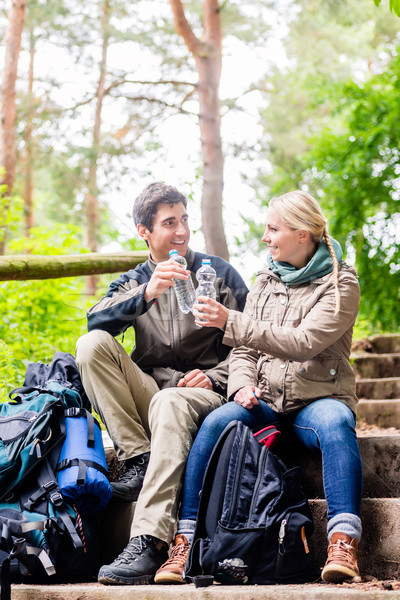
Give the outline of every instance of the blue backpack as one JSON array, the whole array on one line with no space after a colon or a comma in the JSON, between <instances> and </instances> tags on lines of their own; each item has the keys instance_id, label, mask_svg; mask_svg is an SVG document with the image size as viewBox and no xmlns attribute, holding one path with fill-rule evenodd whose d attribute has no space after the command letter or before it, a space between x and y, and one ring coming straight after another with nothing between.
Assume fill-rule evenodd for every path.
<instances>
[{"instance_id":1,"label":"blue backpack","mask_svg":"<svg viewBox=\"0 0 400 600\"><path fill-rule=\"evenodd\" d=\"M85 581L91 578L98 567L99 549L93 515L104 507L111 497L112 492L107 475L107 468L99 423L83 407L80 395L69 381L62 382L60 376L51 381L40 382L42 387L23 387L13 392L11 401L0 405L0 568L1 600L10 600L10 581L57 582Z\"/></svg>"}]
</instances>

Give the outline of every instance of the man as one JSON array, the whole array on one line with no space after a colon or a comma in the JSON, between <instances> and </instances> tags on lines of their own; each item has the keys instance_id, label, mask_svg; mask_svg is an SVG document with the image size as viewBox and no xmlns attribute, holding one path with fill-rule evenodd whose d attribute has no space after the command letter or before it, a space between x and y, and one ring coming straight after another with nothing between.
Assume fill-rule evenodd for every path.
<instances>
[{"instance_id":1,"label":"man","mask_svg":"<svg viewBox=\"0 0 400 600\"><path fill-rule=\"evenodd\" d=\"M113 494L117 499L137 502L127 547L111 564L101 567L98 581L108 584L147 584L152 582L155 573L168 557L168 547L172 540L186 459L198 429L207 414L225 402L229 348L222 344L223 330L202 328L195 325L193 314L184 315L179 309L173 288L174 279L185 279L198 270L205 255L192 251L188 246L190 236L186 198L173 187L159 182L146 187L134 203L133 216L140 237L146 241L150 251L150 258L112 283L106 296L88 311L88 333L78 340L76 357L85 390L95 409L101 417L113 442L119 459L125 462L126 471L119 481L113 484ZM226 261L216 257L210 257L217 276L216 282L217 300L229 308L243 310L248 289L240 276ZM135 346L130 357L114 338L130 326L135 328ZM168 258L171 248L186 258L189 271Z\"/></svg>"}]
</instances>

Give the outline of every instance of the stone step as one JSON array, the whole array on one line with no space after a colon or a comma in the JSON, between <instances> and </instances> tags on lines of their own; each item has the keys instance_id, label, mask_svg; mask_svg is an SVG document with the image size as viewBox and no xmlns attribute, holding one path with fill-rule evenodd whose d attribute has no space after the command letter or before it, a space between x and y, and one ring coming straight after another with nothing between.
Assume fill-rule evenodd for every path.
<instances>
[{"instance_id":1,"label":"stone step","mask_svg":"<svg viewBox=\"0 0 400 600\"><path fill-rule=\"evenodd\" d=\"M362 576L371 576L381 580L388 579L398 579L400 575L400 546L399 542L400 528L399 512L400 506L400 498L386 498L367 498L362 501L361 517L363 525L363 536L359 548L359 560L360 572ZM327 522L326 515L326 502L322 500L314 500L310 502L314 523L314 533L309 541L315 566L320 568L324 565L326 558L326 526Z\"/></svg>"},{"instance_id":2,"label":"stone step","mask_svg":"<svg viewBox=\"0 0 400 600\"><path fill-rule=\"evenodd\" d=\"M400 353L386 354L366 354L368 353L354 357L353 364L353 368L357 378L361 379L362 378L366 379L396 377L400 375Z\"/></svg>"},{"instance_id":3,"label":"stone step","mask_svg":"<svg viewBox=\"0 0 400 600\"><path fill-rule=\"evenodd\" d=\"M400 435L393 436L369 437L362 437L358 439L363 468L363 498L400 498L399 458L400 454ZM304 491L309 499L324 498L324 493L322 479L322 467L321 454L317 452L311 452L294 439L290 438L284 448L279 446L279 455L288 467L299 465L302 469ZM399 522L399 535L400 533L400 520Z\"/></svg>"},{"instance_id":4,"label":"stone step","mask_svg":"<svg viewBox=\"0 0 400 600\"><path fill-rule=\"evenodd\" d=\"M357 414L359 418L364 420L367 424L374 424L380 427L391 427L400 428L400 398L392 399L360 400L357 407Z\"/></svg>"},{"instance_id":5,"label":"stone step","mask_svg":"<svg viewBox=\"0 0 400 600\"><path fill-rule=\"evenodd\" d=\"M363 498L362 506L363 537L360 546L360 567L362 574L382 580L387 579L396 579L400 577L400 546L398 542L400 534L400 521L399 516L400 498ZM128 540L126 534L129 530L129 525L134 509L134 504L130 505L130 509L122 512L119 509L123 504L112 501L109 506L107 516L103 515L102 521L103 525L107 522L108 526L106 530L102 530L102 547L106 549L106 553L102 558L104 563L112 561L115 557L125 546ZM321 499L314 499L310 501L314 524L314 532L309 541L313 559L314 569L318 574L325 563L327 543L326 536L326 501ZM123 540L120 536L121 531L124 531Z\"/></svg>"},{"instance_id":6,"label":"stone step","mask_svg":"<svg viewBox=\"0 0 400 600\"><path fill-rule=\"evenodd\" d=\"M386 586L370 585L370 589L360 589L360 584L352 584L330 585L322 583L318 584L295 585L249 586L228 586L216 585L206 588L195 588L193 584L177 586L168 585L132 586L104 586L96 583L65 585L15 585L12 589L12 600L400 600L400 589L393 590L389 581Z\"/></svg>"},{"instance_id":7,"label":"stone step","mask_svg":"<svg viewBox=\"0 0 400 600\"><path fill-rule=\"evenodd\" d=\"M400 545L397 541L400 537L400 479L398 475L398 458L400 454L400 436L364 437L358 439L363 463L364 483L362 510L364 536L360 550L360 560L364 572L379 579L387 579L400 577ZM298 465L302 467L304 490L310 500L314 517L315 532L311 540L315 563L318 568L322 567L325 561L326 549L326 505L322 482L321 455L316 452L311 452L292 439L292 442L279 449L279 454L288 467ZM132 518L135 504L112 501L99 517L100 544L103 550L102 563L111 562L123 549L129 540L129 528Z\"/></svg>"},{"instance_id":8,"label":"stone step","mask_svg":"<svg viewBox=\"0 0 400 600\"><path fill-rule=\"evenodd\" d=\"M378 379L375 378L361 379L356 382L356 392L359 399L395 399L400 397L400 377L387 377Z\"/></svg>"},{"instance_id":9,"label":"stone step","mask_svg":"<svg viewBox=\"0 0 400 600\"><path fill-rule=\"evenodd\" d=\"M400 353L400 333L394 333L392 334L388 334L376 335L369 338L368 339L372 347L372 352L382 354L391 353Z\"/></svg>"}]
</instances>

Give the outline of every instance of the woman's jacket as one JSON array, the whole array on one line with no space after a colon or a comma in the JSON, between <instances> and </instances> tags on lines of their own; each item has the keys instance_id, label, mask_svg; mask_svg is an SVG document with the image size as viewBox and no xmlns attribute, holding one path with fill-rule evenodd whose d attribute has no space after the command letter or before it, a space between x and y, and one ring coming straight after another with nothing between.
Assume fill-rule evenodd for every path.
<instances>
[{"instance_id":1,"label":"woman's jacket","mask_svg":"<svg viewBox=\"0 0 400 600\"><path fill-rule=\"evenodd\" d=\"M332 273L305 284L288 286L268 268L263 269L258 275L246 303L244 314L230 310L223 342L234 347L230 361L228 385L228 398L232 398L237 391L247 385L259 387L262 391L262 397L276 412L286 412L300 408L320 398L332 397L342 401L355 413L357 401L354 374L349 361L353 326L358 312L359 300L359 285L355 270L342 262L339 273L340 310L335 316L335 292Z\"/></svg>"}]
</instances>

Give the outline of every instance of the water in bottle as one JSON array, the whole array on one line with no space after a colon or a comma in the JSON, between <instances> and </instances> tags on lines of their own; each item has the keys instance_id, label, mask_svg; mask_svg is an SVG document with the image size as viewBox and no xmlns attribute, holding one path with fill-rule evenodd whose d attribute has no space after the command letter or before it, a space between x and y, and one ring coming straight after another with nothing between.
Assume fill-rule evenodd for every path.
<instances>
[{"instance_id":1,"label":"water in bottle","mask_svg":"<svg viewBox=\"0 0 400 600\"><path fill-rule=\"evenodd\" d=\"M175 279L174 287L178 303L179 306L182 312L186 314L192 311L195 300L195 291L191 277L189 276L188 280ZM185 257L179 255L177 250L171 250L169 253L170 258L176 262L182 265L184 269L187 269L187 265Z\"/></svg>"},{"instance_id":2,"label":"water in bottle","mask_svg":"<svg viewBox=\"0 0 400 600\"><path fill-rule=\"evenodd\" d=\"M216 299L216 290L214 284L216 277L216 272L211 265L211 259L202 259L202 266L197 270L196 277L199 283L196 292L196 297L202 296L206 296L213 299ZM201 327L201 319L198 318L196 324Z\"/></svg>"}]
</instances>

